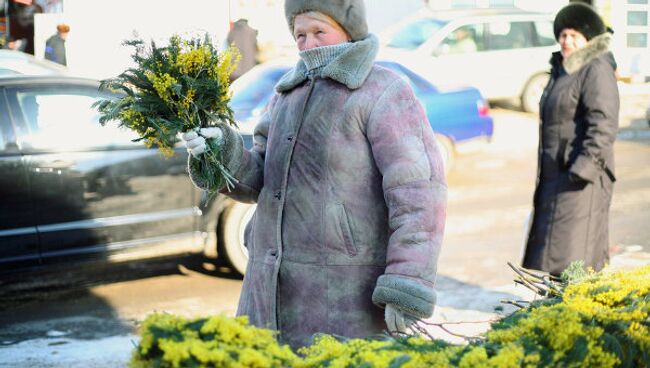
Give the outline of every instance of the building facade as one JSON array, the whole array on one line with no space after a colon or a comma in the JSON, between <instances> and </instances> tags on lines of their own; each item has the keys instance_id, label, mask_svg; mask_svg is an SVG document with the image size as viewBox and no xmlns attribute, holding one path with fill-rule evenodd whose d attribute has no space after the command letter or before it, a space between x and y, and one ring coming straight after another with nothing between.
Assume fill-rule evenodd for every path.
<instances>
[{"instance_id":1,"label":"building facade","mask_svg":"<svg viewBox=\"0 0 650 368\"><path fill-rule=\"evenodd\" d=\"M614 32L615 45L614 46L616 58L619 65L619 72L623 78L626 78L633 82L650 82L650 0L595 0L595 6L603 15Z\"/></svg>"}]
</instances>

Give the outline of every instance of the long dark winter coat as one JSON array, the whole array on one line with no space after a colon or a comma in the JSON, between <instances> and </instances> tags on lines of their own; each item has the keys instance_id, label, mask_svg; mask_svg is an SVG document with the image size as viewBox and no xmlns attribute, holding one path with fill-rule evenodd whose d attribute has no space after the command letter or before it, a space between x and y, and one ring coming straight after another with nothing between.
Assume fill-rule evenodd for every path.
<instances>
[{"instance_id":1,"label":"long dark winter coat","mask_svg":"<svg viewBox=\"0 0 650 368\"><path fill-rule=\"evenodd\" d=\"M583 260L586 266L599 270L609 261L608 216L615 178L613 144L618 130L619 97L615 74L616 65L609 47L612 37L607 33L594 38L583 48L572 53L563 64L560 52L553 54L551 79L543 95L540 107L541 121L538 180L534 198L534 216L527 243L523 267L560 274L572 261ZM570 172L577 180L570 180Z\"/></svg>"},{"instance_id":2,"label":"long dark winter coat","mask_svg":"<svg viewBox=\"0 0 650 368\"><path fill-rule=\"evenodd\" d=\"M323 332L352 337L364 337L385 331L383 304L392 303L423 319L432 315L435 302L434 282L446 215L446 185L441 158L424 111L407 83L394 73L373 63L378 47L377 38L370 36L356 43L327 65L319 78L307 78L303 60L276 85L277 93L255 131L253 151L242 151L239 135L230 130L225 131L225 152L232 153L228 166L239 181L234 191L227 194L241 201L257 202L257 209L245 237L250 256L238 310L238 315L248 315L254 325L280 330L282 340L296 347L308 344L314 333Z\"/></svg>"}]
</instances>

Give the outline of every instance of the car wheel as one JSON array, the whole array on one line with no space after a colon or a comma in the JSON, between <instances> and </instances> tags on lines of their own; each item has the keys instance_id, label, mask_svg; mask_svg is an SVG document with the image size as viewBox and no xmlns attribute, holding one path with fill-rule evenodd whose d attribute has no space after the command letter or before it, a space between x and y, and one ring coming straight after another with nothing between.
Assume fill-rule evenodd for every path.
<instances>
[{"instance_id":1,"label":"car wheel","mask_svg":"<svg viewBox=\"0 0 650 368\"><path fill-rule=\"evenodd\" d=\"M442 156L445 174L448 174L453 166L455 158L455 150L453 141L449 138L443 135L436 134L436 141Z\"/></svg>"},{"instance_id":2,"label":"car wheel","mask_svg":"<svg viewBox=\"0 0 650 368\"><path fill-rule=\"evenodd\" d=\"M521 97L521 107L523 111L537 114L539 111L539 104L544 90L548 82L549 78L549 74L537 74L532 77L528 82L525 87Z\"/></svg>"},{"instance_id":3,"label":"car wheel","mask_svg":"<svg viewBox=\"0 0 650 368\"><path fill-rule=\"evenodd\" d=\"M218 236L218 256L226 261L240 274L244 275L248 261L248 251L244 244L244 233L246 226L251 219L255 210L256 205L235 202L225 209L220 218Z\"/></svg>"}]
</instances>

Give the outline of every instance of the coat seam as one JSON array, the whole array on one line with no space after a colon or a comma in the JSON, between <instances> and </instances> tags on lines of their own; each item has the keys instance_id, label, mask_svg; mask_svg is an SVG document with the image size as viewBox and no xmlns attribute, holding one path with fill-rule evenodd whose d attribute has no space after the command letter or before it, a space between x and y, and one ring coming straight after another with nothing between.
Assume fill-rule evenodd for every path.
<instances>
[{"instance_id":1,"label":"coat seam","mask_svg":"<svg viewBox=\"0 0 650 368\"><path fill-rule=\"evenodd\" d=\"M276 221L276 246L278 250L276 261L274 265L273 284L273 288L276 295L273 308L276 328L279 324L280 320L278 310L279 305L277 300L280 294L278 290L279 286L279 276L283 255L283 245L282 232L284 207L286 203L286 189L288 180L288 176L298 135L304 122L305 113L315 85L315 79L310 79L309 89L307 93L297 125L294 135L296 137L291 143L290 150L286 159L285 167L283 168L282 183L279 190L284 192L281 196L281 203L278 205Z\"/></svg>"},{"instance_id":2,"label":"coat seam","mask_svg":"<svg viewBox=\"0 0 650 368\"><path fill-rule=\"evenodd\" d=\"M400 77L396 77L396 79L392 82L390 84L381 94L374 102L369 112L368 117L368 124L372 123L372 118L376 108L379 103L388 93L390 91L402 80L398 78Z\"/></svg>"},{"instance_id":3,"label":"coat seam","mask_svg":"<svg viewBox=\"0 0 650 368\"><path fill-rule=\"evenodd\" d=\"M395 190L408 186L412 186L418 184L424 183L425 184L430 184L429 186L432 188L437 185L438 187L447 189L447 186L437 180L425 179L417 179L419 180L415 180L407 182L388 188L384 190L385 195L386 195Z\"/></svg>"}]
</instances>

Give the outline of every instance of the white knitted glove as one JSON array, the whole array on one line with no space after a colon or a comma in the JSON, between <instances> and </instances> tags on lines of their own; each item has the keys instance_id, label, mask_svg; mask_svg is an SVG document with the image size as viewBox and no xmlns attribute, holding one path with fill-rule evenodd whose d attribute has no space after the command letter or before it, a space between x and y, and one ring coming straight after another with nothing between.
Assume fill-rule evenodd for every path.
<instances>
[{"instance_id":1,"label":"white knitted glove","mask_svg":"<svg viewBox=\"0 0 650 368\"><path fill-rule=\"evenodd\" d=\"M385 321L389 332L406 333L408 328L414 324L416 318L414 318L394 305L389 303L390 304L386 304L385 311Z\"/></svg>"},{"instance_id":2,"label":"white knitted glove","mask_svg":"<svg viewBox=\"0 0 650 368\"><path fill-rule=\"evenodd\" d=\"M197 131L190 131L182 133L181 138L186 143L187 150L190 154L196 158L200 156L205 151L206 147L206 139L216 139L218 143L222 139L223 133L220 128L216 127L211 127L207 128L202 128Z\"/></svg>"}]
</instances>

